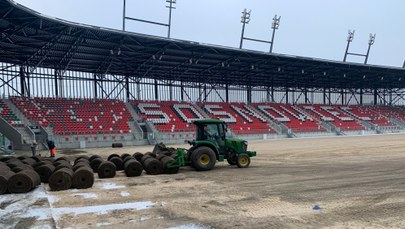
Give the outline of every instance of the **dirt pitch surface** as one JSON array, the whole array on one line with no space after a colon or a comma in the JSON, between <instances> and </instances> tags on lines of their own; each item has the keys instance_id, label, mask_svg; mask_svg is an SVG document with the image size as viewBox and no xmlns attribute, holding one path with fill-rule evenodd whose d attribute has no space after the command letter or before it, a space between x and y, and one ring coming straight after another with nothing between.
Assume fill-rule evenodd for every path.
<instances>
[{"instance_id":1,"label":"dirt pitch surface","mask_svg":"<svg viewBox=\"0 0 405 229\"><path fill-rule=\"evenodd\" d=\"M116 177L111 179L97 179L91 189L50 192L48 186L43 184L30 193L15 195L11 194L0 196L0 228L178 228L306 228L405 228L405 135L395 135L296 139L250 142L249 149L257 151L258 156L252 159L251 167L244 169L239 169L224 163L218 163L213 171L197 172L190 168L182 168L178 174L153 176L144 174L139 177L127 178L123 172L118 172ZM120 149L88 149L84 152L70 152L67 156L73 158L83 154L98 154L105 157L112 153L123 153L146 152L152 150L152 146L145 147L127 147Z\"/></svg>"}]
</instances>

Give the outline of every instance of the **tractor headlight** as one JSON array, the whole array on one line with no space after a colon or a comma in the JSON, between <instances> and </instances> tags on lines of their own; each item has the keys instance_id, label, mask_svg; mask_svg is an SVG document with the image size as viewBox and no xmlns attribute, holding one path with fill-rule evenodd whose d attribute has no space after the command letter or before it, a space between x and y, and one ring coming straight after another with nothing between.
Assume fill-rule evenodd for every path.
<instances>
[{"instance_id":1,"label":"tractor headlight","mask_svg":"<svg viewBox=\"0 0 405 229\"><path fill-rule=\"evenodd\" d=\"M248 143L249 142L245 141L243 143L243 151L246 152L247 151Z\"/></svg>"}]
</instances>

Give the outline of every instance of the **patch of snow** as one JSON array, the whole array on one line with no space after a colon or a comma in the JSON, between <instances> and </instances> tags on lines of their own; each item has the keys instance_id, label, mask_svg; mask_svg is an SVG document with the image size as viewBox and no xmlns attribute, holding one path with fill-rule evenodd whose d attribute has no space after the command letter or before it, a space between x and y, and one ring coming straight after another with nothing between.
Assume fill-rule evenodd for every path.
<instances>
[{"instance_id":1,"label":"patch of snow","mask_svg":"<svg viewBox=\"0 0 405 229\"><path fill-rule=\"evenodd\" d=\"M96 227L107 226L112 224L108 222L107 222L103 223L98 223L97 222Z\"/></svg>"},{"instance_id":2,"label":"patch of snow","mask_svg":"<svg viewBox=\"0 0 405 229\"><path fill-rule=\"evenodd\" d=\"M53 195L52 195L46 191L45 186L42 184L40 185L30 193L27 194L31 194L33 198L39 199L43 198L47 198L50 204L52 204L59 201L61 199L57 197Z\"/></svg>"},{"instance_id":3,"label":"patch of snow","mask_svg":"<svg viewBox=\"0 0 405 229\"><path fill-rule=\"evenodd\" d=\"M31 217L36 217L37 220L46 220L51 218L51 213L49 208L30 208L32 209L27 209L29 210L24 213L26 214L20 214L26 218Z\"/></svg>"},{"instance_id":4,"label":"patch of snow","mask_svg":"<svg viewBox=\"0 0 405 229\"><path fill-rule=\"evenodd\" d=\"M152 216L142 216L140 219L140 221L144 221L152 219Z\"/></svg>"},{"instance_id":5,"label":"patch of snow","mask_svg":"<svg viewBox=\"0 0 405 229\"><path fill-rule=\"evenodd\" d=\"M48 193L48 197L47 197L50 204L52 204L57 202L61 199L55 196L53 196L49 194Z\"/></svg>"},{"instance_id":6,"label":"patch of snow","mask_svg":"<svg viewBox=\"0 0 405 229\"><path fill-rule=\"evenodd\" d=\"M48 196L45 189L43 183L36 188L32 191L28 193L3 195L0 199L0 202L10 202L4 209L0 209L0 213L1 217L22 217L20 218L34 217L38 220L43 220L51 218L51 212L50 208L44 208L41 206L36 206L37 201L44 200L49 201Z\"/></svg>"},{"instance_id":7,"label":"patch of snow","mask_svg":"<svg viewBox=\"0 0 405 229\"><path fill-rule=\"evenodd\" d=\"M100 205L94 206L90 206L71 208L53 208L52 211L55 219L59 219L62 215L67 214L73 214L77 215L91 213L95 213L100 215L102 214L106 214L111 211L115 210L132 209L139 210L143 210L151 207L155 205L155 204L150 201L146 201L144 202L135 202L119 204Z\"/></svg>"},{"instance_id":8,"label":"patch of snow","mask_svg":"<svg viewBox=\"0 0 405 229\"><path fill-rule=\"evenodd\" d=\"M174 227L166 228L167 229L211 229L212 227L199 224L185 224L187 225L182 225Z\"/></svg>"},{"instance_id":9,"label":"patch of snow","mask_svg":"<svg viewBox=\"0 0 405 229\"><path fill-rule=\"evenodd\" d=\"M40 226L30 227L30 229L53 229L54 227L50 225L42 225Z\"/></svg>"},{"instance_id":10,"label":"patch of snow","mask_svg":"<svg viewBox=\"0 0 405 229\"><path fill-rule=\"evenodd\" d=\"M124 191L123 191L120 193L122 197L126 197L131 195L128 193L129 192Z\"/></svg>"},{"instance_id":11,"label":"patch of snow","mask_svg":"<svg viewBox=\"0 0 405 229\"><path fill-rule=\"evenodd\" d=\"M117 185L114 183L103 183L102 185L102 189L106 190L115 189L119 189L124 188L126 187L121 185Z\"/></svg>"},{"instance_id":12,"label":"patch of snow","mask_svg":"<svg viewBox=\"0 0 405 229\"><path fill-rule=\"evenodd\" d=\"M97 195L94 193L79 193L75 194L72 194L72 196L80 196L86 199L97 199Z\"/></svg>"}]
</instances>

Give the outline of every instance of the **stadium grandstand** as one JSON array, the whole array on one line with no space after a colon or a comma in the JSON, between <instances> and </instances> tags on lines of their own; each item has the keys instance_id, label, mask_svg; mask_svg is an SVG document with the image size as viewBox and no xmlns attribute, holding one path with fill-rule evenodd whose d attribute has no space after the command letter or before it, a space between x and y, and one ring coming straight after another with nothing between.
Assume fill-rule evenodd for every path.
<instances>
[{"instance_id":1,"label":"stadium grandstand","mask_svg":"<svg viewBox=\"0 0 405 229\"><path fill-rule=\"evenodd\" d=\"M105 147L117 142L127 145L153 144L157 142L177 143L194 138L192 120L204 118L217 118L228 122L229 133L248 139L267 139L295 137L371 134L405 131L405 69L401 68L324 60L211 45L84 25L44 16L10 0L0 0L0 120L1 144L17 149L28 149L32 141L43 142L47 139L53 139L59 148Z\"/></svg>"}]
</instances>

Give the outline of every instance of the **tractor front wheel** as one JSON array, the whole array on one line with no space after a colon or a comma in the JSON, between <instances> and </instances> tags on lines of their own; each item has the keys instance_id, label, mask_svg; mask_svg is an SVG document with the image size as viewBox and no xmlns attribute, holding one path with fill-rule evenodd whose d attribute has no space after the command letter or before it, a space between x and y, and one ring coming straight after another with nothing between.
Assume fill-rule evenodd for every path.
<instances>
[{"instance_id":1,"label":"tractor front wheel","mask_svg":"<svg viewBox=\"0 0 405 229\"><path fill-rule=\"evenodd\" d=\"M250 157L246 154L241 154L237 156L237 160L236 163L239 168L245 168L249 167L250 163Z\"/></svg>"},{"instance_id":2,"label":"tractor front wheel","mask_svg":"<svg viewBox=\"0 0 405 229\"><path fill-rule=\"evenodd\" d=\"M205 171L210 170L215 166L216 160L216 156L214 152L211 148L205 146L201 146L196 149L192 152L191 159L192 164L194 168L198 171Z\"/></svg>"}]
</instances>

